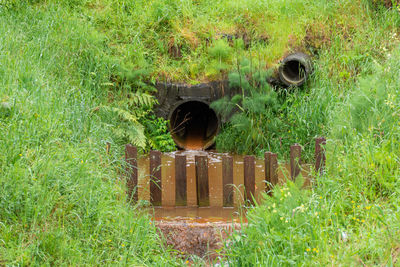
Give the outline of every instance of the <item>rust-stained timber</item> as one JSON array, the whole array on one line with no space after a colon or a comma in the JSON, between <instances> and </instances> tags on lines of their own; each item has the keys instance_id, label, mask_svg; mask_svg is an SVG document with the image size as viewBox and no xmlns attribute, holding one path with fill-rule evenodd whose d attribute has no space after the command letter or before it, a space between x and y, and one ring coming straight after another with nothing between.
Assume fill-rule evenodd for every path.
<instances>
[{"instance_id":1,"label":"rust-stained timber","mask_svg":"<svg viewBox=\"0 0 400 267\"><path fill-rule=\"evenodd\" d=\"M277 184L278 182L278 163L277 154L273 153L270 156L270 177L271 183L273 186Z\"/></svg>"},{"instance_id":2,"label":"rust-stained timber","mask_svg":"<svg viewBox=\"0 0 400 267\"><path fill-rule=\"evenodd\" d=\"M301 151L301 147L299 144L295 144L290 147L290 171L291 179L294 180L300 173L300 169Z\"/></svg>"},{"instance_id":3,"label":"rust-stained timber","mask_svg":"<svg viewBox=\"0 0 400 267\"><path fill-rule=\"evenodd\" d=\"M184 155L176 155L175 158L175 184L176 191L175 189L176 196L176 206L186 206L187 204L187 184L186 163L186 156Z\"/></svg>"},{"instance_id":4,"label":"rust-stained timber","mask_svg":"<svg viewBox=\"0 0 400 267\"><path fill-rule=\"evenodd\" d=\"M161 152L159 151L150 151L150 202L155 206L161 206L162 197L162 193L161 186L162 186L161 179Z\"/></svg>"},{"instance_id":5,"label":"rust-stained timber","mask_svg":"<svg viewBox=\"0 0 400 267\"><path fill-rule=\"evenodd\" d=\"M233 156L233 167L234 165L233 174L233 181L235 185L234 190L234 205L235 207L239 207L244 204L245 193L243 183L244 185L244 170L243 168L244 166L242 157L240 157L236 155L237 156Z\"/></svg>"},{"instance_id":6,"label":"rust-stained timber","mask_svg":"<svg viewBox=\"0 0 400 267\"><path fill-rule=\"evenodd\" d=\"M197 198L197 193L196 174L196 170L195 163L193 162L187 162L186 170L187 184L187 206L193 207L197 207L198 203Z\"/></svg>"},{"instance_id":7,"label":"rust-stained timber","mask_svg":"<svg viewBox=\"0 0 400 267\"><path fill-rule=\"evenodd\" d=\"M222 159L222 166L223 186L223 206L226 207L232 207L233 205L233 158L230 156L224 156Z\"/></svg>"},{"instance_id":8,"label":"rust-stained timber","mask_svg":"<svg viewBox=\"0 0 400 267\"><path fill-rule=\"evenodd\" d=\"M209 161L208 164L208 171L209 191L210 203L210 207L223 207L223 187L222 166L222 161Z\"/></svg>"},{"instance_id":9,"label":"rust-stained timber","mask_svg":"<svg viewBox=\"0 0 400 267\"><path fill-rule=\"evenodd\" d=\"M270 169L270 165L272 152L271 152L267 151L269 152L265 152L264 156L265 166L265 183L266 181L265 191L268 192L272 189L271 182Z\"/></svg>"},{"instance_id":10,"label":"rust-stained timber","mask_svg":"<svg viewBox=\"0 0 400 267\"><path fill-rule=\"evenodd\" d=\"M197 190L197 194L198 206L209 206L210 203L209 198L209 191L208 170L208 163L207 156L200 156L196 155L195 158L196 172Z\"/></svg>"},{"instance_id":11,"label":"rust-stained timber","mask_svg":"<svg viewBox=\"0 0 400 267\"><path fill-rule=\"evenodd\" d=\"M253 197L254 199L255 193L255 157L253 156L245 156L244 159L244 183L246 195L246 200L250 201L250 203L254 204Z\"/></svg>"},{"instance_id":12,"label":"rust-stained timber","mask_svg":"<svg viewBox=\"0 0 400 267\"><path fill-rule=\"evenodd\" d=\"M175 166L174 161L175 163L175 158L171 156L163 154L162 159L162 170L161 168L162 174L162 206L165 207L174 207L175 205Z\"/></svg>"},{"instance_id":13,"label":"rust-stained timber","mask_svg":"<svg viewBox=\"0 0 400 267\"><path fill-rule=\"evenodd\" d=\"M138 181L138 174L137 153L137 148L131 145L132 144L127 144L125 147L125 159L127 163L127 191L129 199L136 201L138 200L138 187L137 189Z\"/></svg>"}]
</instances>

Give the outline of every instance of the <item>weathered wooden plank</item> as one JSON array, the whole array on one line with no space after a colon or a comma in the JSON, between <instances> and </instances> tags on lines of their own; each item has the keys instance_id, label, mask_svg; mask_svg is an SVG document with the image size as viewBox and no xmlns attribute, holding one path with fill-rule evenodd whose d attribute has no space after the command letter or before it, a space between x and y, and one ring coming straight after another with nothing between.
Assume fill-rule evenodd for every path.
<instances>
[{"instance_id":1,"label":"weathered wooden plank","mask_svg":"<svg viewBox=\"0 0 400 267\"><path fill-rule=\"evenodd\" d=\"M326 157L324 147L326 144L326 139L323 137L318 137L317 139L316 137L315 150L315 170L320 173L323 173L325 166Z\"/></svg>"},{"instance_id":2,"label":"weathered wooden plank","mask_svg":"<svg viewBox=\"0 0 400 267\"><path fill-rule=\"evenodd\" d=\"M150 184L151 180L150 167L150 162L149 155L140 155L142 156L138 156L138 199L141 200L149 201L150 203Z\"/></svg>"},{"instance_id":3,"label":"weathered wooden plank","mask_svg":"<svg viewBox=\"0 0 400 267\"><path fill-rule=\"evenodd\" d=\"M186 163L186 156L184 155L176 155L175 158L175 184L176 202L176 206L186 206L187 204L187 184Z\"/></svg>"},{"instance_id":4,"label":"weathered wooden plank","mask_svg":"<svg viewBox=\"0 0 400 267\"><path fill-rule=\"evenodd\" d=\"M251 204L255 204L253 200L255 196L255 157L253 156L245 156L244 159L244 179L245 193L246 200L250 202Z\"/></svg>"},{"instance_id":5,"label":"weathered wooden plank","mask_svg":"<svg viewBox=\"0 0 400 267\"><path fill-rule=\"evenodd\" d=\"M262 197L262 193L265 192L265 172L264 159L260 159L256 158L255 163L255 200L256 202L261 203Z\"/></svg>"},{"instance_id":6,"label":"weathered wooden plank","mask_svg":"<svg viewBox=\"0 0 400 267\"><path fill-rule=\"evenodd\" d=\"M127 163L127 193L130 200L137 201L138 199L138 187L137 189L138 181L138 174L137 153L137 148L129 144L128 143L125 147L125 159Z\"/></svg>"},{"instance_id":7,"label":"weathered wooden plank","mask_svg":"<svg viewBox=\"0 0 400 267\"><path fill-rule=\"evenodd\" d=\"M209 185L210 205L212 207L223 207L223 187L222 166L222 162L217 160L213 161L209 161L208 164L208 177Z\"/></svg>"},{"instance_id":8,"label":"weathered wooden plank","mask_svg":"<svg viewBox=\"0 0 400 267\"><path fill-rule=\"evenodd\" d=\"M265 164L265 182L266 180L265 191L269 193L272 188L271 184L270 167L271 158L272 152L268 152L270 151L266 152L265 152L264 156Z\"/></svg>"},{"instance_id":9,"label":"weathered wooden plank","mask_svg":"<svg viewBox=\"0 0 400 267\"><path fill-rule=\"evenodd\" d=\"M188 160L187 161L186 171L187 179L187 206L192 207L197 207L198 203L197 198L197 193L196 174L196 169L194 159L192 160L194 161Z\"/></svg>"},{"instance_id":10,"label":"weathered wooden plank","mask_svg":"<svg viewBox=\"0 0 400 267\"><path fill-rule=\"evenodd\" d=\"M223 156L222 161L222 167L223 187L223 206L226 207L232 207L233 205L233 158L230 156Z\"/></svg>"},{"instance_id":11,"label":"weathered wooden plank","mask_svg":"<svg viewBox=\"0 0 400 267\"><path fill-rule=\"evenodd\" d=\"M150 202L155 206L161 206L162 198L162 191L161 186L162 188L161 173L161 152L159 151L150 151Z\"/></svg>"},{"instance_id":12,"label":"weathered wooden plank","mask_svg":"<svg viewBox=\"0 0 400 267\"><path fill-rule=\"evenodd\" d=\"M278 184L278 163L277 154L273 153L270 156L270 179L271 183L273 186L277 184Z\"/></svg>"},{"instance_id":13,"label":"weathered wooden plank","mask_svg":"<svg viewBox=\"0 0 400 267\"><path fill-rule=\"evenodd\" d=\"M196 172L197 190L197 194L198 206L209 206L210 203L209 198L209 191L208 170L208 161L207 156L202 156L196 155L195 158Z\"/></svg>"},{"instance_id":14,"label":"weathered wooden plank","mask_svg":"<svg viewBox=\"0 0 400 267\"><path fill-rule=\"evenodd\" d=\"M174 207L175 205L175 162L174 164L175 158L169 155L163 154L162 157L162 170L161 168L162 174L162 206L165 207Z\"/></svg>"},{"instance_id":15,"label":"weathered wooden plank","mask_svg":"<svg viewBox=\"0 0 400 267\"><path fill-rule=\"evenodd\" d=\"M244 204L244 197L245 193L243 183L244 185L244 170L243 157L237 155L233 157L234 164L233 162L234 169L233 172L233 181L235 185L234 190L234 205L235 207L239 207Z\"/></svg>"},{"instance_id":16,"label":"weathered wooden plank","mask_svg":"<svg viewBox=\"0 0 400 267\"><path fill-rule=\"evenodd\" d=\"M290 175L292 180L296 180L294 179L300 174L301 154L301 147L299 144L295 144L290 147Z\"/></svg>"}]
</instances>

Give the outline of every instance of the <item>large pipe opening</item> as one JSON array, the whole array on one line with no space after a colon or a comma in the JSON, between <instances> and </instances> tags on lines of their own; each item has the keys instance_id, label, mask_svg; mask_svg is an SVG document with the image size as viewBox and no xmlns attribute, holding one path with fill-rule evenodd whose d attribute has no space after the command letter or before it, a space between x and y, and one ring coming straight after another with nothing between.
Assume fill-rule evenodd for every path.
<instances>
[{"instance_id":1,"label":"large pipe opening","mask_svg":"<svg viewBox=\"0 0 400 267\"><path fill-rule=\"evenodd\" d=\"M214 138L218 132L219 128L219 120L215 112L210 108L208 104L201 101L191 100L176 105L171 112L169 117L170 123L170 130L172 137L177 145L182 149L195 150L207 149L214 144Z\"/></svg>"}]
</instances>

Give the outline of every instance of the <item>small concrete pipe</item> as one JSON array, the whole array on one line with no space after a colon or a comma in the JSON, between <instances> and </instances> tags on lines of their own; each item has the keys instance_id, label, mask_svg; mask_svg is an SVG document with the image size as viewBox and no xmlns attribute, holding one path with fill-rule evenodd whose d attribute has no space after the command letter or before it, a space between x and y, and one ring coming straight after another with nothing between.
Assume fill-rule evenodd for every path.
<instances>
[{"instance_id":1,"label":"small concrete pipe","mask_svg":"<svg viewBox=\"0 0 400 267\"><path fill-rule=\"evenodd\" d=\"M278 69L280 81L287 86L296 86L298 87L304 84L312 71L312 62L310 57L306 54L299 52L290 55L283 59Z\"/></svg>"}]
</instances>

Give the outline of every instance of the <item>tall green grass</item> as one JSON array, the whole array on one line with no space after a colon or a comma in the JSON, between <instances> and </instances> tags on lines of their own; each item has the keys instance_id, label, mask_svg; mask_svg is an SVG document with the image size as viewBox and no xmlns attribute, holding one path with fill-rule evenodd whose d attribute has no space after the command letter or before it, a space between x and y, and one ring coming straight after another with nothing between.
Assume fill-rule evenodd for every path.
<instances>
[{"instance_id":1,"label":"tall green grass","mask_svg":"<svg viewBox=\"0 0 400 267\"><path fill-rule=\"evenodd\" d=\"M0 111L0 192L0 258L3 263L25 266L32 265L179 265L179 260L172 258L171 254L162 245L148 215L126 202L125 185L122 178L124 174L120 147L116 146L112 133L113 126L92 110L107 103L108 89L106 85L112 70L105 58L104 38L80 19L69 16L68 10L56 5L50 5L44 10L37 6L22 7L15 11L1 11L0 22L0 100L2 104ZM111 154L106 154L106 141L111 143Z\"/></svg>"},{"instance_id":2,"label":"tall green grass","mask_svg":"<svg viewBox=\"0 0 400 267\"><path fill-rule=\"evenodd\" d=\"M242 94L236 95L230 99L224 98L218 100L210 105L215 110L227 121L216 139L217 150L234 152L241 154L245 153L262 155L267 151L272 151L279 154L283 158L287 158L289 154L291 145L298 143L303 145L302 160L311 161L314 157L315 137L319 135L323 135L327 132L324 126L328 122L329 108L336 101L331 91L326 88L311 88L307 91L297 88L279 88L273 87L267 83L269 74L264 71L252 70L251 63L244 59L237 71L230 74L229 79L230 86L242 89Z\"/></svg>"},{"instance_id":3,"label":"tall green grass","mask_svg":"<svg viewBox=\"0 0 400 267\"><path fill-rule=\"evenodd\" d=\"M366 1L357 1L357 6L347 1L331 3L315 1L311 3L306 2L296 3L289 1L284 8L278 0L266 13L281 23L281 32L272 34L274 38L293 38L280 46L285 52L302 50L313 55L315 70L307 83L300 89L271 88L265 84L265 64L270 67L285 53L274 53L273 47L258 44L246 51L242 46L234 45L232 62L236 62L236 66L231 66L230 83L244 89L246 98L235 97L229 102L222 100L212 105L223 115L229 107L238 106L241 112L233 116L229 123L224 126L216 141L218 150L262 155L264 151L269 150L276 152L283 158L288 157L290 144L299 143L303 146L303 157L307 162L313 158L314 137L329 134L330 130L327 125L337 105L343 102L358 78L374 71L374 62L381 62L398 43L398 35L396 29L400 24L398 10L390 10ZM272 4L273 0L255 3L264 13L265 5ZM292 34L285 32L287 19L293 23ZM276 75L273 66L268 75ZM276 55L275 59L263 57L272 54ZM254 25L247 26L255 32ZM248 1L245 6L253 6ZM273 44L279 43L275 39ZM299 19L294 23L294 18Z\"/></svg>"},{"instance_id":4,"label":"tall green grass","mask_svg":"<svg viewBox=\"0 0 400 267\"><path fill-rule=\"evenodd\" d=\"M313 1L271 0L203 1L142 1L112 0L58 1L51 0L27 1L7 1L31 3L37 6L44 6L49 3L57 3L68 9L70 15L79 17L83 22L91 25L98 31L105 34L104 44L108 46L113 57L128 70L138 69L145 70L149 80L164 79L182 82L196 83L209 80L225 78L228 72L234 70L236 65L236 54L231 54L219 65L209 48L218 44L225 34L234 35L245 40L248 45L238 48L236 53L259 62L264 67L276 67L279 60L290 51L302 50L317 54L334 46L336 56L329 59L329 76L333 75L334 69L338 69L337 73L341 73L343 80L356 73L361 60L360 55L365 53L383 55L376 48L377 44L381 45L393 28L393 20L380 11L379 18L371 11L378 8L367 0L347 1L327 1L323 0ZM168 51L173 47L181 49L181 57L176 58ZM374 23L380 20L387 25L382 26ZM370 45L366 45L365 38L369 38Z\"/></svg>"},{"instance_id":5,"label":"tall green grass","mask_svg":"<svg viewBox=\"0 0 400 267\"><path fill-rule=\"evenodd\" d=\"M327 168L323 175L317 176L311 191L300 189L301 181L296 184L289 182L284 186L275 187L273 198L265 194L265 201L248 214L249 225L244 231L233 236L227 246L227 261L234 265L246 266L253 265L294 265L317 266L329 264L334 266L373 265L382 265L393 266L397 264L398 258L400 220L399 219L399 187L400 175L399 126L400 107L398 86L400 74L399 70L400 48L396 48L382 64L376 63L371 66L372 74L364 74L352 88L352 92L346 96L344 101L336 106L330 114L329 133L326 149L327 153Z\"/></svg>"},{"instance_id":6,"label":"tall green grass","mask_svg":"<svg viewBox=\"0 0 400 267\"><path fill-rule=\"evenodd\" d=\"M222 132L218 144L221 149L238 149L244 153L259 153L267 149L284 155L290 143L299 142L305 147L305 157L311 158L313 143L307 143L319 134L328 136L326 173L318 178L311 190L302 190L295 184L274 188L275 194L248 213L249 226L226 243L224 254L229 264L239 266L268 265L395 265L399 244L398 235L399 103L398 94L399 74L398 30L400 18L396 5L390 11L376 1L292 1L284 0L190 1L64 0L0 1L0 222L0 261L12 265L183 265L173 252L163 246L147 214L126 202L122 144L133 141L144 150L151 148L166 150L174 149L170 136L166 132L166 122L155 118L152 112L155 102L151 95L155 89L148 83L159 79L195 83L212 79L226 78L246 58L248 68L261 72L274 67L287 52L302 50L314 55L315 72L303 89L282 94L264 84L254 97L242 102L245 112L240 119L254 123L234 128L235 121ZM231 43L223 38L224 34L237 35L238 39ZM171 55L172 46L180 48L181 58ZM256 100L265 100L270 110L261 108ZM106 142L111 143L111 154L106 153ZM273 126L268 119L277 121Z\"/></svg>"}]
</instances>

